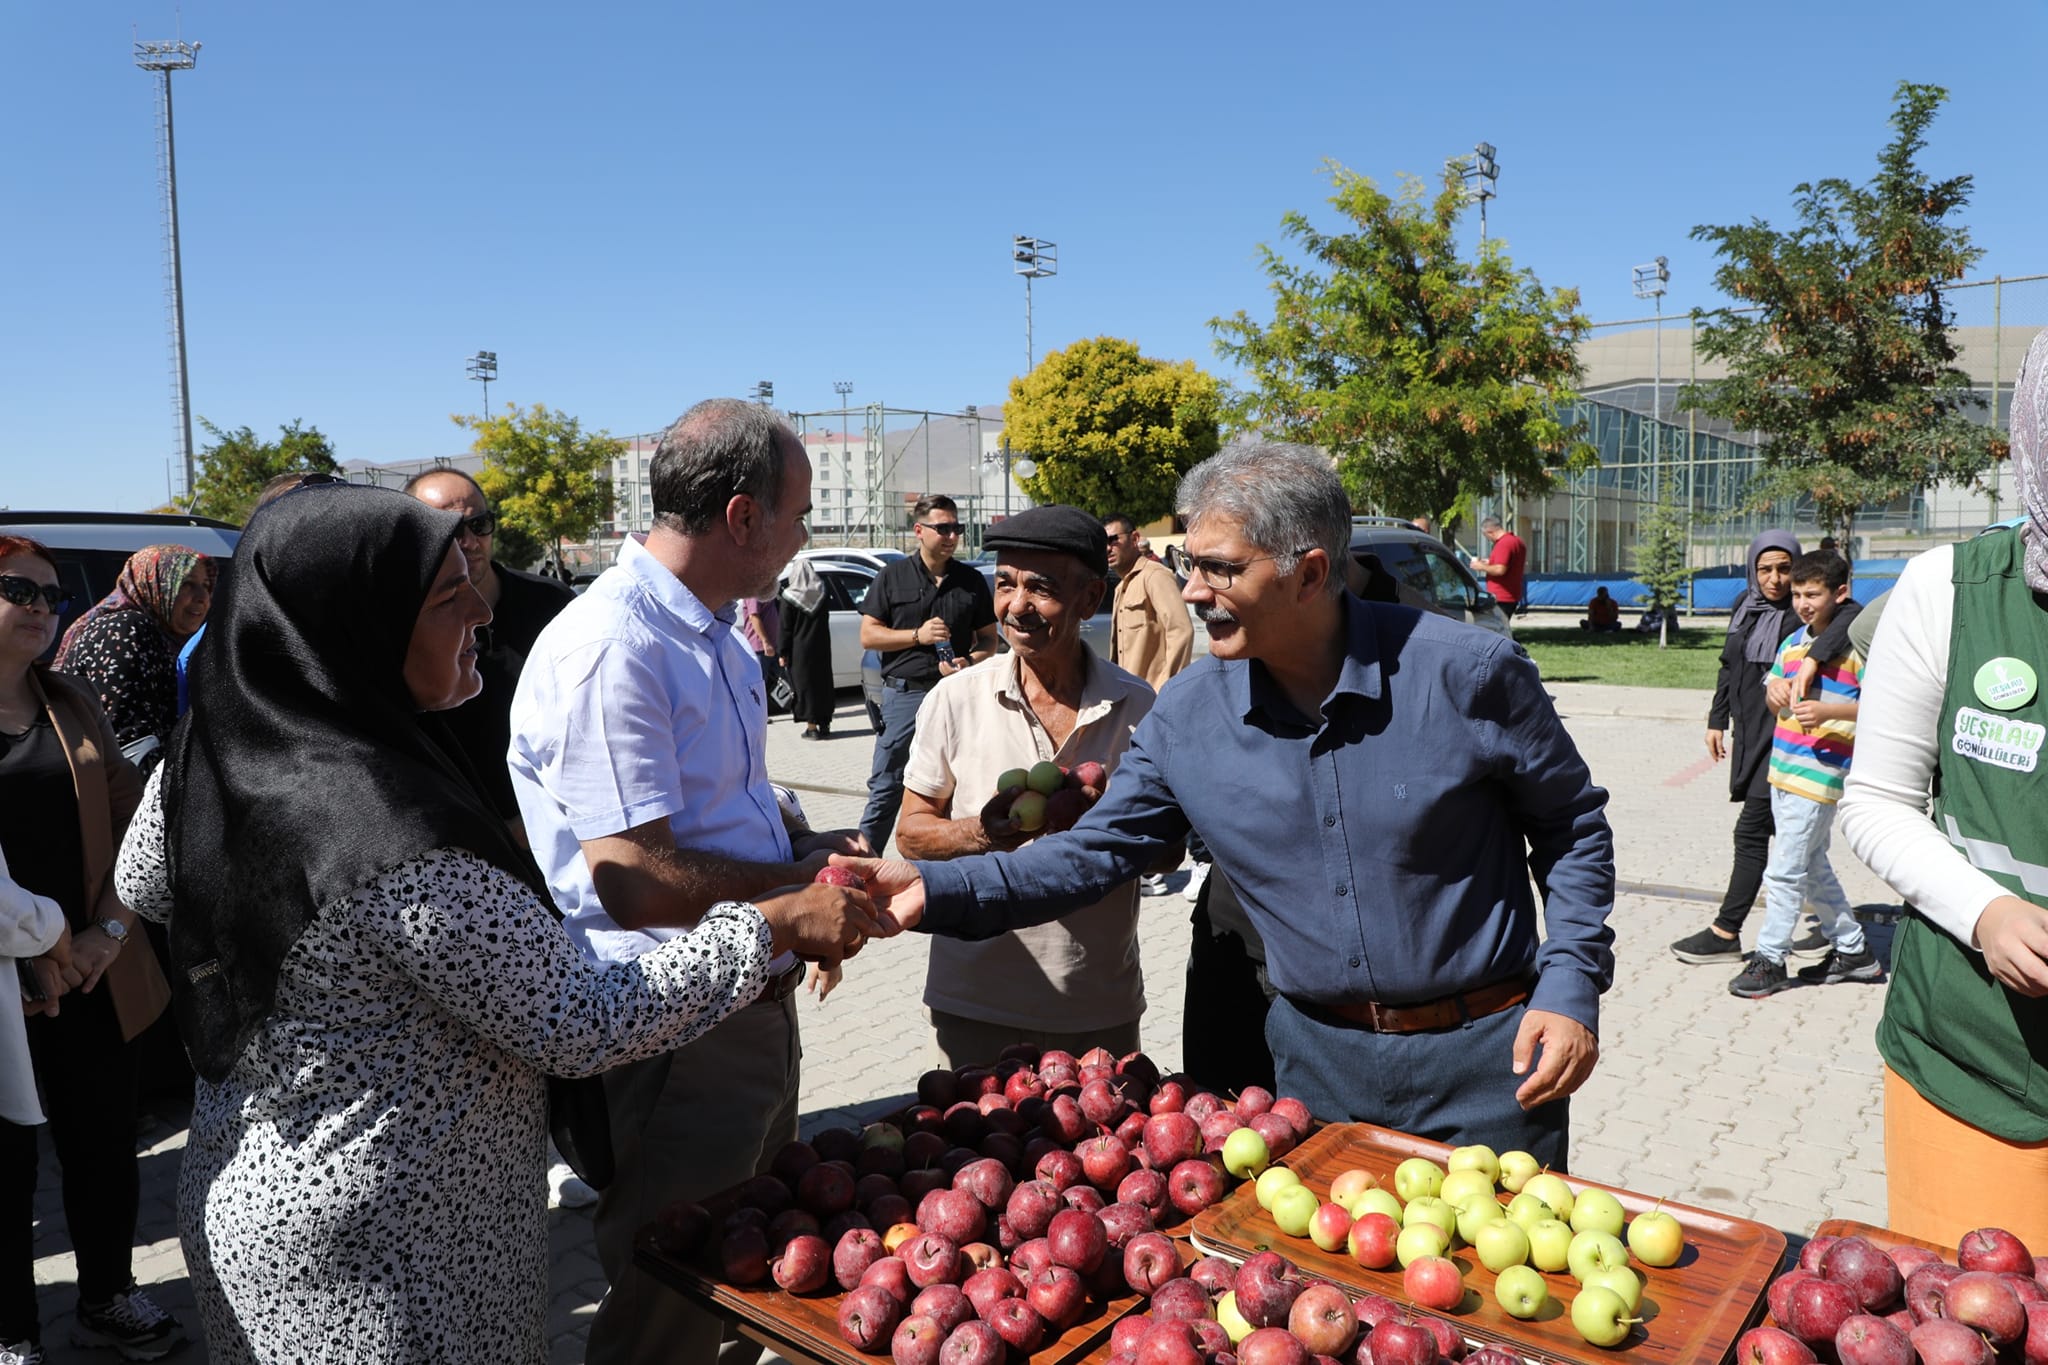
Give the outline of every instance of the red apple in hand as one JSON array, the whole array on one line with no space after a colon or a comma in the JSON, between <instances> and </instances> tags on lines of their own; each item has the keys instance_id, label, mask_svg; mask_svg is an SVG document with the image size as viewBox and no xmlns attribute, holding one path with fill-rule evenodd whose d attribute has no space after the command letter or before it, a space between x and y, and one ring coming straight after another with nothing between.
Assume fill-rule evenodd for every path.
<instances>
[{"instance_id":1,"label":"red apple in hand","mask_svg":"<svg viewBox=\"0 0 2048 1365\"><path fill-rule=\"evenodd\" d=\"M828 865L820 870L814 877L814 884L821 884L841 886L853 890L866 891L866 881L857 873L850 868L837 865Z\"/></svg>"}]
</instances>

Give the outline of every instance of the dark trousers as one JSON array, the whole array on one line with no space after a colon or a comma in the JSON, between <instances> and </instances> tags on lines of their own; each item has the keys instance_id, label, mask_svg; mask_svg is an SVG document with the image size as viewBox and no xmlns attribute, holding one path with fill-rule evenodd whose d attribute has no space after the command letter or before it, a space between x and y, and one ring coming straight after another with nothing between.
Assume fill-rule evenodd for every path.
<instances>
[{"instance_id":1,"label":"dark trousers","mask_svg":"<svg viewBox=\"0 0 2048 1365\"><path fill-rule=\"evenodd\" d=\"M1275 1061L1264 1040L1265 1019L1274 993L1265 973L1262 948L1248 924L1240 927L1233 889L1222 871L1213 867L1199 894L1191 920L1191 946L1186 974L1182 1054L1183 1070L1200 1084L1220 1094L1232 1094L1252 1085L1275 1088Z\"/></svg>"},{"instance_id":2,"label":"dark trousers","mask_svg":"<svg viewBox=\"0 0 2048 1365\"><path fill-rule=\"evenodd\" d=\"M132 1252L139 1202L139 1177L136 1150L136 1075L131 1047L124 1042L109 993L103 984L89 994L65 994L58 1017L36 1016L26 1021L35 1071L42 1088L49 1132L61 1167L65 1228L77 1261L80 1300L97 1303L127 1289L132 1279ZM37 1171L37 1128L0 1121L0 1177L6 1192L0 1214L0 1342L39 1339L34 1276L34 1200Z\"/></svg>"},{"instance_id":3,"label":"dark trousers","mask_svg":"<svg viewBox=\"0 0 2048 1365\"><path fill-rule=\"evenodd\" d=\"M1761 891L1775 829L1769 793L1771 789L1766 787L1762 795L1752 795L1745 799L1733 831L1733 860L1726 892L1714 922L1717 927L1730 934L1738 934Z\"/></svg>"},{"instance_id":4,"label":"dark trousers","mask_svg":"<svg viewBox=\"0 0 2048 1365\"><path fill-rule=\"evenodd\" d=\"M877 856L881 856L891 835L902 804L903 778L915 732L917 715L928 689L920 685L907 691L885 680L880 703L883 725L875 744L867 803L859 825Z\"/></svg>"},{"instance_id":5,"label":"dark trousers","mask_svg":"<svg viewBox=\"0 0 2048 1365\"><path fill-rule=\"evenodd\" d=\"M1523 1080L1511 1071L1513 1043L1526 1007L1519 1006L1449 1029L1403 1034L1384 1034L1312 1016L1281 995L1267 1014L1266 1037L1274 1058L1278 1092L1299 1097L1316 1117L1327 1120L1367 1122L1456 1145L1485 1143L1498 1151L1525 1149L1545 1165L1563 1172L1567 1167L1569 1100L1558 1100L1524 1112L1514 1097Z\"/></svg>"}]
</instances>

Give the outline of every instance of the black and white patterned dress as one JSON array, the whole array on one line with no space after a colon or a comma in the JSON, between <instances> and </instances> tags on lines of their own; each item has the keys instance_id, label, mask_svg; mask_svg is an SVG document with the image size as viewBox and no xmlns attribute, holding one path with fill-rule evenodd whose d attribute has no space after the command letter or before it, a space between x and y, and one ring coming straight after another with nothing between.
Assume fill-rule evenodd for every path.
<instances>
[{"instance_id":1,"label":"black and white patterned dress","mask_svg":"<svg viewBox=\"0 0 2048 1365\"><path fill-rule=\"evenodd\" d=\"M526 885L464 850L440 849L401 863L322 913L283 960L273 1011L223 1083L199 1082L178 1196L181 1242L215 1362L537 1362L544 1359L547 1276L545 1075L584 1075L678 1048L760 994L771 954L769 926L751 905L720 904L691 932L628 964L599 969L581 956ZM118 894L137 913L164 920L170 912L159 774L153 775L117 861Z\"/></svg>"}]
</instances>

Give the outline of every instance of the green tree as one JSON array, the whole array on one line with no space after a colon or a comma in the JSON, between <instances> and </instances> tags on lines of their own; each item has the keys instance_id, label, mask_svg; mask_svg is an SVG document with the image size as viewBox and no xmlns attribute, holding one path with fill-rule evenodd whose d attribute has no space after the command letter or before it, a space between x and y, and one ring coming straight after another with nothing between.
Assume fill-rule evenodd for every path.
<instances>
[{"instance_id":1,"label":"green tree","mask_svg":"<svg viewBox=\"0 0 2048 1365\"><path fill-rule=\"evenodd\" d=\"M550 547L559 565L564 541L588 540L614 511L614 491L608 472L610 462L625 452L626 443L604 432L586 433L577 418L537 403L524 410L510 403L501 415L455 415L451 420L474 434L471 450L484 458L476 479L499 518L499 549L510 563L523 553L528 566Z\"/></svg>"},{"instance_id":2,"label":"green tree","mask_svg":"<svg viewBox=\"0 0 2048 1365\"><path fill-rule=\"evenodd\" d=\"M277 475L300 471L332 474L339 472L332 443L317 427L303 426L298 418L280 427L277 441L262 441L249 426L225 431L203 417L198 422L212 440L198 451L195 485L189 505L190 512L239 524L246 521L264 484Z\"/></svg>"},{"instance_id":3,"label":"green tree","mask_svg":"<svg viewBox=\"0 0 2048 1365\"><path fill-rule=\"evenodd\" d=\"M1035 501L1067 503L1100 515L1123 510L1143 523L1171 513L1180 476L1217 451L1222 391L1217 380L1190 361L1170 362L1142 356L1136 343L1107 336L1082 340L1047 354L1031 374L1012 380L1004 415L1004 434L1014 454L1031 457L1037 470L1020 482Z\"/></svg>"},{"instance_id":4,"label":"green tree","mask_svg":"<svg viewBox=\"0 0 2048 1365\"><path fill-rule=\"evenodd\" d=\"M1299 265L1269 245L1260 248L1274 303L1271 322L1257 323L1244 312L1211 321L1219 353L1244 369L1249 381L1231 407L1237 424L1329 450L1355 503L1406 515L1428 512L1449 532L1502 475L1520 491L1547 490L1555 464L1574 470L1596 463L1596 452L1559 415L1575 400L1576 344L1588 330L1574 289L1546 291L1531 271L1516 269L1499 240L1488 240L1474 262L1460 257L1455 232L1468 201L1460 163L1453 161L1432 194L1420 180L1405 177L1398 198L1334 161L1326 165L1334 190L1329 201L1348 223L1348 231L1326 235L1298 211L1285 215L1282 230L1307 260Z\"/></svg>"},{"instance_id":5,"label":"green tree","mask_svg":"<svg viewBox=\"0 0 2048 1365\"><path fill-rule=\"evenodd\" d=\"M1686 585L1695 572L1688 563L1687 528L1684 511L1667 495L1649 506L1641 521L1636 552L1635 577L1649 589L1649 606L1660 613L1660 648L1669 646L1672 614L1684 598Z\"/></svg>"},{"instance_id":6,"label":"green tree","mask_svg":"<svg viewBox=\"0 0 2048 1365\"><path fill-rule=\"evenodd\" d=\"M1877 174L1860 186L1835 177L1795 187L1796 228L1781 232L1763 221L1694 228L1692 237L1714 243L1721 260L1715 284L1742 305L1705 314L1697 336L1701 354L1728 363L1727 379L1686 389L1680 402L1764 436L1760 473L1750 490L1754 506L1801 494L1811 497L1820 525L1847 544L1860 506L1893 500L1942 476L1971 483L2007 448L2003 436L1967 416L1978 401L1956 361L1945 289L1982 256L1956 216L1968 201L1973 179L1966 175L1935 181L1917 164L1927 130L1948 92L1936 86L1900 83L1890 121L1895 137L1879 154Z\"/></svg>"}]
</instances>

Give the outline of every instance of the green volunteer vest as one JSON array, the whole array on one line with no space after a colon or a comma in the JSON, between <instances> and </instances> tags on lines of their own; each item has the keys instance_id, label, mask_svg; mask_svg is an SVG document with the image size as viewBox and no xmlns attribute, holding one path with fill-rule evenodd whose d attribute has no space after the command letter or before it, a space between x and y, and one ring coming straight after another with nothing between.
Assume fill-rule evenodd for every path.
<instances>
[{"instance_id":1,"label":"green volunteer vest","mask_svg":"<svg viewBox=\"0 0 2048 1365\"><path fill-rule=\"evenodd\" d=\"M1934 822L1971 863L2013 894L2048 905L2048 703L2039 685L2017 706L1999 707L1997 670L1979 678L1983 667L2005 657L2024 661L2048 681L2048 615L2024 582L2022 536L1998 532L1956 546L1952 641L1939 727ZM1978 954L1916 914L1903 920L1893 947L1892 978L1876 1040L1886 1062L1928 1100L1955 1117L2011 1142L2048 1140L2048 998L2024 998L1995 980Z\"/></svg>"}]
</instances>

